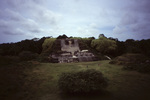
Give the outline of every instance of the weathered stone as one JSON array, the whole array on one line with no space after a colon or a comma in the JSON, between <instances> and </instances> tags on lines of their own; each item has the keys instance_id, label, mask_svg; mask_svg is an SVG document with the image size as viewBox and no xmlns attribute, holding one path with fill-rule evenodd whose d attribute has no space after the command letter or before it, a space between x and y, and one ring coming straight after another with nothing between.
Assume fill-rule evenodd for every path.
<instances>
[{"instance_id":1,"label":"weathered stone","mask_svg":"<svg viewBox=\"0 0 150 100\"><path fill-rule=\"evenodd\" d=\"M94 61L98 59L94 56L95 55L87 50L83 50L81 51L79 47L79 44L77 39L62 39L60 40L61 44L60 42L61 47L61 51L65 53L57 54L50 55L52 56L50 57L54 60L53 61L61 63L65 63L76 62L91 61Z\"/></svg>"}]
</instances>

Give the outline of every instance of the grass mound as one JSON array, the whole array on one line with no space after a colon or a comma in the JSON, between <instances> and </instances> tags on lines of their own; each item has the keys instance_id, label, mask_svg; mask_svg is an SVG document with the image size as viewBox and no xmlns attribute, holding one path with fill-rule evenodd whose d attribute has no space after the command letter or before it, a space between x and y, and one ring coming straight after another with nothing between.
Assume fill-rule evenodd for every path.
<instances>
[{"instance_id":1,"label":"grass mound","mask_svg":"<svg viewBox=\"0 0 150 100\"><path fill-rule=\"evenodd\" d=\"M150 58L147 57L141 54L125 54L123 55L118 57L111 61L110 64L113 64L124 65L123 69L130 70L136 70L140 72L146 73L150 73Z\"/></svg>"}]
</instances>

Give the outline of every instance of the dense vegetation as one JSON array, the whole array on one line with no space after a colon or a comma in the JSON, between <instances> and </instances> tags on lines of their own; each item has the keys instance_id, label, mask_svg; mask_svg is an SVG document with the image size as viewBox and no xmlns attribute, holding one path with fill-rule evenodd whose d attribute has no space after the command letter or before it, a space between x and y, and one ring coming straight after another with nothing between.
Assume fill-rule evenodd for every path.
<instances>
[{"instance_id":1,"label":"dense vegetation","mask_svg":"<svg viewBox=\"0 0 150 100\"><path fill-rule=\"evenodd\" d=\"M40 54L41 53L43 48L42 49L42 45L44 41L46 38L44 37L40 39L35 38L30 40L22 40L21 42L13 43L6 43L0 44L0 55L4 56L8 55L13 56L18 56L19 54L20 53L24 51L31 51L29 52Z\"/></svg>"},{"instance_id":2,"label":"dense vegetation","mask_svg":"<svg viewBox=\"0 0 150 100\"><path fill-rule=\"evenodd\" d=\"M98 39L94 39L91 43L91 47L92 47L99 52L103 54L109 55L113 55L117 47L116 42L116 41L109 39L105 37L101 37Z\"/></svg>"},{"instance_id":3,"label":"dense vegetation","mask_svg":"<svg viewBox=\"0 0 150 100\"><path fill-rule=\"evenodd\" d=\"M45 39L45 40L42 45L43 51L42 49L42 53L49 53L50 54L52 52L53 48L52 49L54 42L55 44L55 40L57 39L53 38L49 38Z\"/></svg>"},{"instance_id":4,"label":"dense vegetation","mask_svg":"<svg viewBox=\"0 0 150 100\"><path fill-rule=\"evenodd\" d=\"M92 52L97 55L107 55L113 57L119 56L126 53L138 53L143 54L149 57L150 57L150 49L149 51L150 45L150 39L146 40L134 41L136 40L130 39L129 39L123 42L124 41L119 41L118 39L110 38L108 38L101 34L99 38L97 39L96 39L93 37L86 38L74 37L68 37L65 35L61 35L56 38L48 37L44 37L40 39L35 38L30 40L24 40L20 42L14 43L6 43L0 44L0 55L3 56L18 56L21 52L28 51L33 52L31 53L44 54L48 55L55 52L60 52L60 46L59 39L63 39L67 38L74 39L78 39L80 48L81 50L86 49L90 50Z\"/></svg>"},{"instance_id":5,"label":"dense vegetation","mask_svg":"<svg viewBox=\"0 0 150 100\"><path fill-rule=\"evenodd\" d=\"M65 35L61 35L56 38L50 37L44 37L40 39L35 38L30 40L24 40L20 42L14 43L8 43L0 44L0 58L2 63L5 64L9 62L16 62L23 61L34 60L42 62L48 62L52 61L50 57L48 59L48 56L54 54L58 54L62 53L61 48L60 39L67 39L65 38L74 39L78 39L80 49L83 50L87 49L91 52L95 54L100 60L104 60L106 59L106 55L112 58L117 58L112 61L120 63L120 62L118 59L125 57L124 55L129 53L134 55L127 57L126 58L126 59L130 59L130 63L128 63L128 66L126 63L122 64L126 67L123 69L132 69L137 70L141 72L150 72L148 63L145 63L141 62L137 59L136 61L133 59L130 58L141 58L142 60L142 57L138 56L132 56L135 55L140 54L148 58L146 60L144 59L143 58L144 62L149 61L150 55L150 49L149 51L150 45L150 39L144 40L137 40L129 39L125 41L119 41L118 39L110 38L105 37L103 34L100 34L98 39L96 39L93 37L86 38L76 37L68 37ZM4 58L5 60L5 61L3 60Z\"/></svg>"},{"instance_id":6,"label":"dense vegetation","mask_svg":"<svg viewBox=\"0 0 150 100\"><path fill-rule=\"evenodd\" d=\"M82 93L80 94L87 93L93 93L102 91L102 89L106 88L107 84L107 82L105 78L104 78L102 73L99 71L92 69L88 69L90 70L75 72L71 72L63 73L61 74L59 79L58 81L58 85L61 91L67 93L73 93L78 94Z\"/></svg>"}]
</instances>

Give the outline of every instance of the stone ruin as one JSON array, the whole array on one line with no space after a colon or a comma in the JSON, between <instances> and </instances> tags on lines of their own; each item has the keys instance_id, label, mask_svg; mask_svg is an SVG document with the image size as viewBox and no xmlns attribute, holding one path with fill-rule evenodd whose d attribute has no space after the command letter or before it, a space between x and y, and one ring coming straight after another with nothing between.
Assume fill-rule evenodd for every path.
<instances>
[{"instance_id":1,"label":"stone ruin","mask_svg":"<svg viewBox=\"0 0 150 100\"><path fill-rule=\"evenodd\" d=\"M98 60L96 56L95 58L95 55L87 50L80 50L78 40L76 39L62 39L60 40L61 50L63 53L59 54L52 54L51 57L53 60L53 62L61 63L65 63L78 62L94 61Z\"/></svg>"}]
</instances>

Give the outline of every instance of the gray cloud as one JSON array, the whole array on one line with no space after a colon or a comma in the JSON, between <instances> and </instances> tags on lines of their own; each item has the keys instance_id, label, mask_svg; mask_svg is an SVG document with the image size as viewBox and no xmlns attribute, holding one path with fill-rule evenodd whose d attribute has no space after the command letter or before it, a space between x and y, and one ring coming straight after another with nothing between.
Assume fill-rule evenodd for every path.
<instances>
[{"instance_id":1,"label":"gray cloud","mask_svg":"<svg viewBox=\"0 0 150 100\"><path fill-rule=\"evenodd\" d=\"M124 14L120 21L113 30L113 32L121 35L122 34L128 34L127 38L129 36L130 36L129 38L139 39L146 38L144 39L150 38L150 27L149 29L150 23L150 19L149 15L150 11L150 6L149 8L150 1L148 0L135 0L135 2L130 5L128 5L126 9L127 9Z\"/></svg>"},{"instance_id":2,"label":"gray cloud","mask_svg":"<svg viewBox=\"0 0 150 100\"><path fill-rule=\"evenodd\" d=\"M14 30L7 30L3 31L4 34L9 35L23 35L24 33L22 30L18 29Z\"/></svg>"},{"instance_id":3,"label":"gray cloud","mask_svg":"<svg viewBox=\"0 0 150 100\"><path fill-rule=\"evenodd\" d=\"M0 23L1 21L0 26L1 30L0 31L1 33L9 35L11 34L12 35L16 35L23 34L25 35L28 30L30 33L30 29L32 33L32 31L37 29L38 31L38 24L32 20L30 19L25 18L22 16L17 12L11 11L13 10L6 9L6 11L5 9L3 13L1 10L0 15L1 18Z\"/></svg>"},{"instance_id":4,"label":"gray cloud","mask_svg":"<svg viewBox=\"0 0 150 100\"><path fill-rule=\"evenodd\" d=\"M149 38L150 24L150 6L149 8L150 0L111 0L113 1L108 0L0 0L0 30L1 38L8 36L12 37L19 36L22 38L29 37L55 36L57 36L61 34L65 34L69 36L80 36L84 37L89 36L93 36L97 37L99 34L104 33L108 37L113 37L118 38L122 40L129 38L140 39L145 38Z\"/></svg>"},{"instance_id":5,"label":"gray cloud","mask_svg":"<svg viewBox=\"0 0 150 100\"><path fill-rule=\"evenodd\" d=\"M126 13L123 17L120 22L121 23L119 24L124 26L125 25L129 25L138 23L139 19L139 17L137 15L129 13Z\"/></svg>"},{"instance_id":6,"label":"gray cloud","mask_svg":"<svg viewBox=\"0 0 150 100\"><path fill-rule=\"evenodd\" d=\"M57 22L58 24L61 18L61 15L59 14L57 14L51 11L44 8L39 8L37 9L36 10L36 11L33 16L35 19L36 20L40 22L42 25L42 23L50 25L52 25L52 26L57 24Z\"/></svg>"},{"instance_id":7,"label":"gray cloud","mask_svg":"<svg viewBox=\"0 0 150 100\"><path fill-rule=\"evenodd\" d=\"M134 0L134 2L135 4L129 7L132 8L129 10L136 12L145 13L143 14L150 13L150 5L149 7L150 3L150 0Z\"/></svg>"},{"instance_id":8,"label":"gray cloud","mask_svg":"<svg viewBox=\"0 0 150 100\"><path fill-rule=\"evenodd\" d=\"M1 18L0 29L1 27L0 33L2 33L8 35L28 35L25 33L29 33L33 34L34 37L35 35L35 34L44 32L43 26L46 27L50 27L48 28L58 25L56 24L60 21L60 17L62 17L58 14L56 14L50 10L47 9L39 5L39 3L42 1L33 0L27 1L15 0L13 1L7 0L3 3L6 5L10 5L5 9L0 9L0 20ZM22 30L21 32L17 30ZM29 7L30 9L26 9ZM33 10L30 10L31 8ZM25 12L20 12L23 11Z\"/></svg>"}]
</instances>

